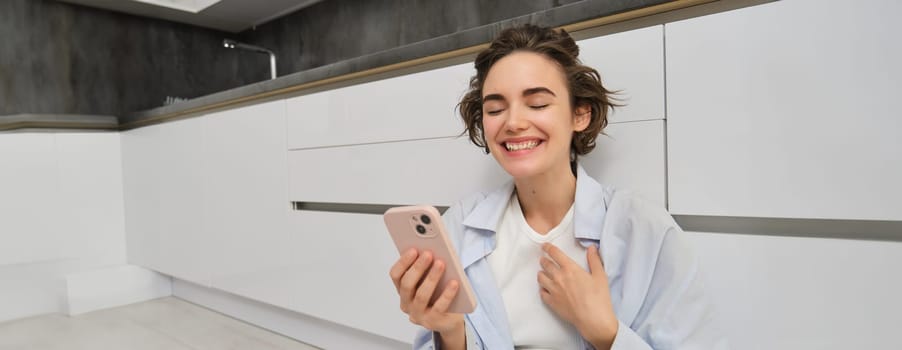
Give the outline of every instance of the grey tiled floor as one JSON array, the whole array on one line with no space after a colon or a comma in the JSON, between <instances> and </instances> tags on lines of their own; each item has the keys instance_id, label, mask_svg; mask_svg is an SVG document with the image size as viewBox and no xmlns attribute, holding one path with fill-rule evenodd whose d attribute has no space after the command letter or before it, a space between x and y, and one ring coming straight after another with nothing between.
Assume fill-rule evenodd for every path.
<instances>
[{"instance_id":1,"label":"grey tiled floor","mask_svg":"<svg viewBox=\"0 0 902 350\"><path fill-rule=\"evenodd\" d=\"M0 323L0 350L45 350L56 349L79 350L85 349L188 350L274 349L279 350L310 350L316 348L173 297L168 297L140 303L88 313L71 317L63 315L45 315Z\"/></svg>"}]
</instances>

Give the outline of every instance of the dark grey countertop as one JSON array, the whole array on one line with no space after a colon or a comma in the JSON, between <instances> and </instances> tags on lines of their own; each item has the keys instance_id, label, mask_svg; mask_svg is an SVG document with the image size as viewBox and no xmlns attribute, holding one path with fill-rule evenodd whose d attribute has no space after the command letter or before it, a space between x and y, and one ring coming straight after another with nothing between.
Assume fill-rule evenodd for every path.
<instances>
[{"instance_id":1,"label":"dark grey countertop","mask_svg":"<svg viewBox=\"0 0 902 350\"><path fill-rule=\"evenodd\" d=\"M118 118L114 116L84 115L60 114L16 114L10 115L0 116L0 131L4 131L22 129L69 129L92 130L119 130L119 125Z\"/></svg>"},{"instance_id":2,"label":"dark grey countertop","mask_svg":"<svg viewBox=\"0 0 902 350\"><path fill-rule=\"evenodd\" d=\"M122 130L178 119L187 115L262 99L312 87L317 82L334 81L343 77L354 78L353 74L427 58L445 55L452 57L477 52L478 46L487 44L503 29L517 24L530 23L546 26L558 27L614 17L611 22L623 21L714 1L714 0L588 0L486 25L368 55L347 60L212 94L169 105L132 113L119 117L117 127ZM109 117L67 115L63 118L53 118L48 115L21 114L12 116L0 117L0 131L27 127L34 128L69 128L64 125L80 125L92 129L110 129L109 121L96 119ZM416 64L429 63L425 61Z\"/></svg>"}]
</instances>

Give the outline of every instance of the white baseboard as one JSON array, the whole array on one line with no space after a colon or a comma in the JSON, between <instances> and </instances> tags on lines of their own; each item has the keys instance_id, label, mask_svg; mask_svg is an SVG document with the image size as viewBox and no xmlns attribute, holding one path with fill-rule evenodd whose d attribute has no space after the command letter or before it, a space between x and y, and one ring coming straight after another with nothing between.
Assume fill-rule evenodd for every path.
<instances>
[{"instance_id":1,"label":"white baseboard","mask_svg":"<svg viewBox=\"0 0 902 350\"><path fill-rule=\"evenodd\" d=\"M151 270L133 265L122 265L113 267L75 273L66 276L66 293L67 311L70 316L103 309L135 303L172 295L172 287L171 278Z\"/></svg>"},{"instance_id":2,"label":"white baseboard","mask_svg":"<svg viewBox=\"0 0 902 350\"><path fill-rule=\"evenodd\" d=\"M350 349L387 350L410 349L412 344L402 342L299 313L267 304L173 278L172 283L172 291L174 296L249 323L323 349Z\"/></svg>"},{"instance_id":3,"label":"white baseboard","mask_svg":"<svg viewBox=\"0 0 902 350\"><path fill-rule=\"evenodd\" d=\"M81 262L76 259L59 259L53 260L6 265L0 265L0 322L53 313L61 312L64 307L64 276L82 269Z\"/></svg>"}]
</instances>

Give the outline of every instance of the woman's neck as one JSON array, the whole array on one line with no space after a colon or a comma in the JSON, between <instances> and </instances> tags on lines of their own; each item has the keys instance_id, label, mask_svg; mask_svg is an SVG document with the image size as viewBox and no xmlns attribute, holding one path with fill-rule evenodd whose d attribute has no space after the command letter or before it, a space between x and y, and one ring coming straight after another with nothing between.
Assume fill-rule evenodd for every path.
<instances>
[{"instance_id":1,"label":"woman's neck","mask_svg":"<svg viewBox=\"0 0 902 350\"><path fill-rule=\"evenodd\" d=\"M575 200L576 179L568 163L567 167L559 167L551 171L525 179L515 179L515 183L518 199L527 223L538 233L545 234L560 223Z\"/></svg>"}]
</instances>

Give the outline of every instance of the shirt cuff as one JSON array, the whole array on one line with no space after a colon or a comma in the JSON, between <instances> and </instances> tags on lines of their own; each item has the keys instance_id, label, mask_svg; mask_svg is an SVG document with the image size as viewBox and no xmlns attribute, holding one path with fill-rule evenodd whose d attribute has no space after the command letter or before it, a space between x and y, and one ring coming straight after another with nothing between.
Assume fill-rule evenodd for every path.
<instances>
[{"instance_id":1,"label":"shirt cuff","mask_svg":"<svg viewBox=\"0 0 902 350\"><path fill-rule=\"evenodd\" d=\"M465 322L466 350L482 350L483 348L481 342L469 323L470 322ZM439 342L437 342L438 338L438 332L430 332L431 338L425 344L425 349L429 349L440 350L441 346Z\"/></svg>"},{"instance_id":2,"label":"shirt cuff","mask_svg":"<svg viewBox=\"0 0 902 350\"><path fill-rule=\"evenodd\" d=\"M652 350L651 346L628 326L623 323L618 321L619 323L617 334L615 336L614 341L611 347L611 350Z\"/></svg>"}]
</instances>

